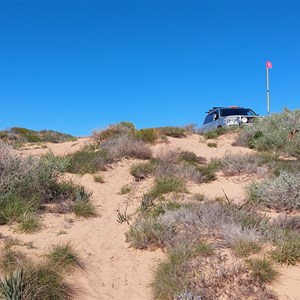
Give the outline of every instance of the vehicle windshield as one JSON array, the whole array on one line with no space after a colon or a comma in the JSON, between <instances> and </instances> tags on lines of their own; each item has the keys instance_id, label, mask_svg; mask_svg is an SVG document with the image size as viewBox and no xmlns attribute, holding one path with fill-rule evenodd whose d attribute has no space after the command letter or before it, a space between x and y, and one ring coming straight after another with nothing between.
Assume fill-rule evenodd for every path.
<instances>
[{"instance_id":1,"label":"vehicle windshield","mask_svg":"<svg viewBox=\"0 0 300 300\"><path fill-rule=\"evenodd\" d=\"M224 108L226 109L221 109L220 112L222 117L230 116L235 115L252 116L256 116L257 114L253 111L251 109L239 108Z\"/></svg>"}]
</instances>

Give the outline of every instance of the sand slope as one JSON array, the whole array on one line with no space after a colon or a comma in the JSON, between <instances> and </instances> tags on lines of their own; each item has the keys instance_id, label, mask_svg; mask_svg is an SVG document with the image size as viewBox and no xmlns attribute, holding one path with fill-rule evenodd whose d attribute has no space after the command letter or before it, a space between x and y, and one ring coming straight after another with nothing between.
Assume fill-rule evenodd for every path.
<instances>
[{"instance_id":1,"label":"sand slope","mask_svg":"<svg viewBox=\"0 0 300 300\"><path fill-rule=\"evenodd\" d=\"M77 270L74 274L69 274L68 281L73 283L79 288L75 299L130 299L135 300L146 299L153 299L149 285L152 277L152 269L160 259L164 258L162 251L138 251L130 248L125 240L125 233L129 227L126 223L117 223L117 210L123 211L128 203L128 213L133 215L140 204L141 198L151 185L151 180L135 183L129 171L130 167L134 162L133 160L124 160L112 166L108 171L101 173L105 180L105 184L95 183L92 175L85 175L81 177L76 175L66 174L66 178L82 185L88 190L93 193L92 200L97 209L99 215L91 219L78 219L72 214L63 215L59 214L46 214L43 219L44 229L36 234L25 235L14 232L10 226L2 226L2 232L4 236L12 236L17 237L26 242L32 241L36 248L27 252L36 258L43 253L53 245L62 242L70 241L78 251L85 267ZM220 157L228 153L249 153L254 151L239 147L232 147L233 136L222 137L217 140L218 148L209 148L205 142L200 142L199 135L192 135L185 138L179 139L169 138L169 144L158 144L153 146L154 155L163 149L171 149L178 148L194 152L198 155L211 159L215 157ZM219 173L217 180L211 183L198 185L189 184L189 190L194 193L203 193L210 197L223 196L225 191L228 197L237 202L241 201L244 197L243 187L252 179L246 176L226 178ZM298 266L291 268L281 268L284 275L279 285L273 288L279 293L281 299L300 299L300 270ZM63 155L79 149L89 141L86 137L78 141L59 144L47 144L47 148L21 150L24 155L34 154L39 155L50 150L59 155ZM129 195L119 195L120 189L126 184L130 184L134 189Z\"/></svg>"}]
</instances>

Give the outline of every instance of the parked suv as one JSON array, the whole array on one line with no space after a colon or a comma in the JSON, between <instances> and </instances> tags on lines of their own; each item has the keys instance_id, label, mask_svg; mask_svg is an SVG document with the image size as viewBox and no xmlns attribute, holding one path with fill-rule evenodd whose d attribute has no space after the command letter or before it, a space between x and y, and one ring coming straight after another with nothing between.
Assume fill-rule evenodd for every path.
<instances>
[{"instance_id":1,"label":"parked suv","mask_svg":"<svg viewBox=\"0 0 300 300\"><path fill-rule=\"evenodd\" d=\"M208 111L202 127L199 130L203 132L211 130L218 128L245 124L245 125L253 123L258 116L252 109L234 106L228 107L214 107Z\"/></svg>"}]
</instances>

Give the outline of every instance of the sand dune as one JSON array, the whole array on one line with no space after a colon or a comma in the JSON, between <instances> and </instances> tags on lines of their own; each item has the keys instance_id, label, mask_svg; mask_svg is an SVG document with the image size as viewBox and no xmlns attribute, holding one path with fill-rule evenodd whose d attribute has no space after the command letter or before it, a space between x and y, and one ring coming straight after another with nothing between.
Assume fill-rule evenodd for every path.
<instances>
[{"instance_id":1,"label":"sand dune","mask_svg":"<svg viewBox=\"0 0 300 300\"><path fill-rule=\"evenodd\" d=\"M26 242L32 241L36 248L28 251L30 255L37 257L55 244L65 241L71 241L80 254L84 264L84 269L78 269L74 274L69 274L68 281L78 287L77 299L130 299L135 300L146 299L153 299L149 285L151 281L153 267L159 260L164 258L165 254L161 250L151 251L138 251L130 248L125 240L125 233L129 227L126 223L117 223L117 209L124 210L128 203L128 214L133 214L140 204L141 196L151 186L151 180L135 183L129 171L134 160L122 160L107 171L101 173L104 178L105 184L96 183L91 175L78 176L69 174L64 175L69 179L84 186L93 193L92 200L97 209L98 217L87 219L77 219L71 214L46 214L43 219L44 229L36 234L18 234L9 226L2 226L2 233L6 236L12 236L17 237ZM254 150L238 147L232 147L233 136L220 137L217 142L218 148L209 148L205 142L200 142L199 135L192 135L181 139L169 138L169 144L157 144L152 147L155 155L163 149L171 149L178 148L195 152L196 154L210 159L223 156L228 153L250 153ZM194 193L202 193L210 197L223 196L225 191L229 198L236 202L241 201L244 197L243 186L253 179L246 176L237 176L225 178L222 174L218 174L217 180L210 183L198 185L189 183L189 190ZM294 267L281 269L282 276L280 284L274 287L282 299L300 299L300 270L298 265ZM47 148L21 150L24 155L37 155L51 151L55 154L62 155L75 151L89 142L88 137L77 141L58 144L46 144ZM128 195L120 195L119 191L126 183L134 186L133 191Z\"/></svg>"}]
</instances>

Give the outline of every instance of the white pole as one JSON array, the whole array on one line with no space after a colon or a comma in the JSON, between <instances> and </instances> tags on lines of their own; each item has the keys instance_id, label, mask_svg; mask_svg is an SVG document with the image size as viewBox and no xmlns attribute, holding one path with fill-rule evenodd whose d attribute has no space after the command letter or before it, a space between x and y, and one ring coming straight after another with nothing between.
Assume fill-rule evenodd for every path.
<instances>
[{"instance_id":1,"label":"white pole","mask_svg":"<svg viewBox=\"0 0 300 300\"><path fill-rule=\"evenodd\" d=\"M268 69L269 69L267 66L266 71L267 87L266 85L267 93L267 114L271 113L270 112L270 97L269 82L269 78Z\"/></svg>"}]
</instances>

